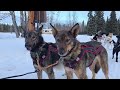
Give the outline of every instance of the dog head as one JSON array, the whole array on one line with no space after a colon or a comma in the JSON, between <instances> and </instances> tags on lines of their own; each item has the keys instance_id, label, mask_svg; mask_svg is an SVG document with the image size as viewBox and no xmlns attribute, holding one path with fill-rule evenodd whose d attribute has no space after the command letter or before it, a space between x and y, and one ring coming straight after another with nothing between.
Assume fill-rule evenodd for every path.
<instances>
[{"instance_id":1,"label":"dog head","mask_svg":"<svg viewBox=\"0 0 120 90\"><path fill-rule=\"evenodd\" d=\"M59 30L56 28L51 24L49 25L51 25L53 29L52 30L53 35L55 38L58 50L58 54L63 57L64 56L66 56L72 49L73 48L75 47L76 40L76 36L77 36L80 30L79 24L78 23L76 24L69 30Z\"/></svg>"},{"instance_id":2,"label":"dog head","mask_svg":"<svg viewBox=\"0 0 120 90\"><path fill-rule=\"evenodd\" d=\"M31 51L34 47L35 48L38 43L41 44L43 43L43 39L41 35L42 31L43 25L37 30L30 31L26 31L25 36L25 47L28 48L26 49Z\"/></svg>"}]
</instances>

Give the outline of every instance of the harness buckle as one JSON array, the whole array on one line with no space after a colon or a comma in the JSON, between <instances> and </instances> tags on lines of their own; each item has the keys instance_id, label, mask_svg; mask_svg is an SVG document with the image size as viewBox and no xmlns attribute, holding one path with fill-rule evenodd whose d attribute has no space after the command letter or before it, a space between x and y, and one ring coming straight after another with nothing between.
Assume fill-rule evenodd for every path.
<instances>
[{"instance_id":1,"label":"harness buckle","mask_svg":"<svg viewBox=\"0 0 120 90\"><path fill-rule=\"evenodd\" d=\"M81 58L77 57L76 61L79 61L80 59Z\"/></svg>"}]
</instances>

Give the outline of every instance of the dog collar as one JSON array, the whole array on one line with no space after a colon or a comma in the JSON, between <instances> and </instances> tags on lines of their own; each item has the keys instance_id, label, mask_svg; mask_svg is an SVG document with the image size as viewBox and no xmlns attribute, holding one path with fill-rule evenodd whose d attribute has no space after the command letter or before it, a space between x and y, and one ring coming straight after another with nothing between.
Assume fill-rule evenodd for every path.
<instances>
[{"instance_id":1,"label":"dog collar","mask_svg":"<svg viewBox=\"0 0 120 90\"><path fill-rule=\"evenodd\" d=\"M76 42L74 42L74 44L71 50L64 56L59 55L62 57L65 57L69 55L76 46Z\"/></svg>"}]
</instances>

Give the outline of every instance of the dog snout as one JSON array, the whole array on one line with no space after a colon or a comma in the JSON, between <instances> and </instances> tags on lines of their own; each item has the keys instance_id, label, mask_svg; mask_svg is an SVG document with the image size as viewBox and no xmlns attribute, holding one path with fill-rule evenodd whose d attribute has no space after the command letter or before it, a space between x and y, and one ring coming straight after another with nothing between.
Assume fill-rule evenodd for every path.
<instances>
[{"instance_id":1,"label":"dog snout","mask_svg":"<svg viewBox=\"0 0 120 90\"><path fill-rule=\"evenodd\" d=\"M26 49L29 50L30 50L30 45L29 44L25 44Z\"/></svg>"},{"instance_id":2,"label":"dog snout","mask_svg":"<svg viewBox=\"0 0 120 90\"><path fill-rule=\"evenodd\" d=\"M26 49L28 47L30 46L27 44L25 44Z\"/></svg>"},{"instance_id":3,"label":"dog snout","mask_svg":"<svg viewBox=\"0 0 120 90\"><path fill-rule=\"evenodd\" d=\"M65 52L64 48L60 48L60 53L62 56Z\"/></svg>"}]
</instances>

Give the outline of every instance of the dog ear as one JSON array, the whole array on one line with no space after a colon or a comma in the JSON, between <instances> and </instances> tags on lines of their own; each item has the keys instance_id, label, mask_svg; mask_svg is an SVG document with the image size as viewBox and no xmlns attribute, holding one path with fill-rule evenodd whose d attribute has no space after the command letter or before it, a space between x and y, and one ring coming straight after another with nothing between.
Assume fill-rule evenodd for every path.
<instances>
[{"instance_id":1,"label":"dog ear","mask_svg":"<svg viewBox=\"0 0 120 90\"><path fill-rule=\"evenodd\" d=\"M43 24L42 27L41 25L37 31L39 34L40 36L42 34Z\"/></svg>"},{"instance_id":2,"label":"dog ear","mask_svg":"<svg viewBox=\"0 0 120 90\"><path fill-rule=\"evenodd\" d=\"M52 32L55 38L56 34L57 36L58 31L51 23L50 24L53 29L52 28Z\"/></svg>"},{"instance_id":3,"label":"dog ear","mask_svg":"<svg viewBox=\"0 0 120 90\"><path fill-rule=\"evenodd\" d=\"M73 35L74 38L77 38L75 37L79 34L80 30L80 27L78 23L76 23L71 29L69 32Z\"/></svg>"}]
</instances>

